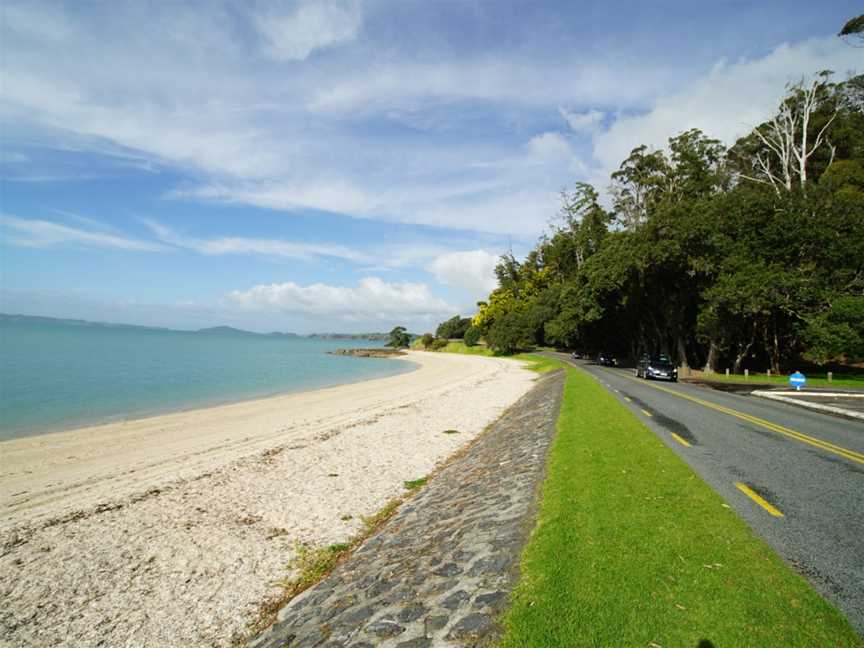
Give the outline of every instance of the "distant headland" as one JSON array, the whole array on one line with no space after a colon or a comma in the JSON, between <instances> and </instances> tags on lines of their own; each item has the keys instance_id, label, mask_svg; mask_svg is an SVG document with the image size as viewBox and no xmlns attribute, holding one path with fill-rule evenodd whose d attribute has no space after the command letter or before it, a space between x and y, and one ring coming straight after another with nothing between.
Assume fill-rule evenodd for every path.
<instances>
[{"instance_id":1,"label":"distant headland","mask_svg":"<svg viewBox=\"0 0 864 648\"><path fill-rule=\"evenodd\" d=\"M187 330L117 323L97 322L79 319L71 319L19 314L8 314L0 313L0 323L16 323L51 326L61 325L100 328L168 331L199 335L207 335L229 337L261 337L295 339L299 338L318 339L340 339L353 340L384 341L389 339L389 334L376 332L360 333L336 333L328 332L303 335L291 332L279 332L259 333L240 329L229 326L219 326L204 328L196 330Z\"/></svg>"}]
</instances>

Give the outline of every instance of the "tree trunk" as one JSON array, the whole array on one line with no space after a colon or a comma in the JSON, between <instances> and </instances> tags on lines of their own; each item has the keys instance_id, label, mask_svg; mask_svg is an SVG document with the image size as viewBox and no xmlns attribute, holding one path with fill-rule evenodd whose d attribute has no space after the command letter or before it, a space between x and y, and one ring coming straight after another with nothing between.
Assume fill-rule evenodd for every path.
<instances>
[{"instance_id":1,"label":"tree trunk","mask_svg":"<svg viewBox=\"0 0 864 648\"><path fill-rule=\"evenodd\" d=\"M676 337L676 343L679 365L683 369L689 369L688 359L686 353L686 348L683 337Z\"/></svg>"},{"instance_id":2,"label":"tree trunk","mask_svg":"<svg viewBox=\"0 0 864 648\"><path fill-rule=\"evenodd\" d=\"M733 366L733 373L739 373L744 358L748 355L751 348L755 341L751 339L743 348L740 344L738 346L739 352L736 356Z\"/></svg>"},{"instance_id":3,"label":"tree trunk","mask_svg":"<svg viewBox=\"0 0 864 648\"><path fill-rule=\"evenodd\" d=\"M776 320L773 327L773 334L771 350L771 367L772 373L779 375L780 373L780 351L779 338L777 333Z\"/></svg>"},{"instance_id":4,"label":"tree trunk","mask_svg":"<svg viewBox=\"0 0 864 648\"><path fill-rule=\"evenodd\" d=\"M716 366L718 351L717 345L712 338L709 343L709 348L704 370L705 373L714 373L716 370Z\"/></svg>"}]
</instances>

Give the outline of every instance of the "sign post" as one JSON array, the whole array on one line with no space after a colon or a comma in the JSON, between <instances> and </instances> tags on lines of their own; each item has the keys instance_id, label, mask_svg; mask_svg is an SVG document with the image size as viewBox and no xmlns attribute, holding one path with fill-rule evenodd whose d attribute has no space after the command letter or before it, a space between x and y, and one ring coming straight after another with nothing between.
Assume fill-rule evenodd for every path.
<instances>
[{"instance_id":1,"label":"sign post","mask_svg":"<svg viewBox=\"0 0 864 648\"><path fill-rule=\"evenodd\" d=\"M795 389L799 391L806 383L806 377L801 372L797 371L789 376L789 382Z\"/></svg>"}]
</instances>

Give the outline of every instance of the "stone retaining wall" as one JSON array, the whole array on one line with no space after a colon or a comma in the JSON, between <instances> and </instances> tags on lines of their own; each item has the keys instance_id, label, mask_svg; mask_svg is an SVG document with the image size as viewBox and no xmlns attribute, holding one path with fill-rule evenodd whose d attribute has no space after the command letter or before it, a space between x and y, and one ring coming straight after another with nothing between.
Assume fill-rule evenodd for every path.
<instances>
[{"instance_id":1,"label":"stone retaining wall","mask_svg":"<svg viewBox=\"0 0 864 648\"><path fill-rule=\"evenodd\" d=\"M547 453L555 431L564 379L563 371L547 375L485 432L465 454L451 463L415 497L405 504L380 532L366 542L328 577L293 600L280 613L274 625L250 643L253 648L374 647L421 648L435 646L487 646L500 632L498 619L516 582L521 551L533 526Z\"/></svg>"}]
</instances>

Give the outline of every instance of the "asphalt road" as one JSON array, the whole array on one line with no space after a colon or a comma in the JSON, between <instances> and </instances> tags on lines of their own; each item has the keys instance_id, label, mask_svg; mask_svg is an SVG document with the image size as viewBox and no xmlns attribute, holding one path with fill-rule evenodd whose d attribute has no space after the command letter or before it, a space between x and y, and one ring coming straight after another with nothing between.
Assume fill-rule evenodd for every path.
<instances>
[{"instance_id":1,"label":"asphalt road","mask_svg":"<svg viewBox=\"0 0 864 648\"><path fill-rule=\"evenodd\" d=\"M636 379L634 370L605 368L587 362L570 360L565 354L553 354L592 373L601 382L723 497L764 540L843 612L860 634L864 635L864 422L851 421L747 395L726 393L694 385Z\"/></svg>"}]
</instances>

